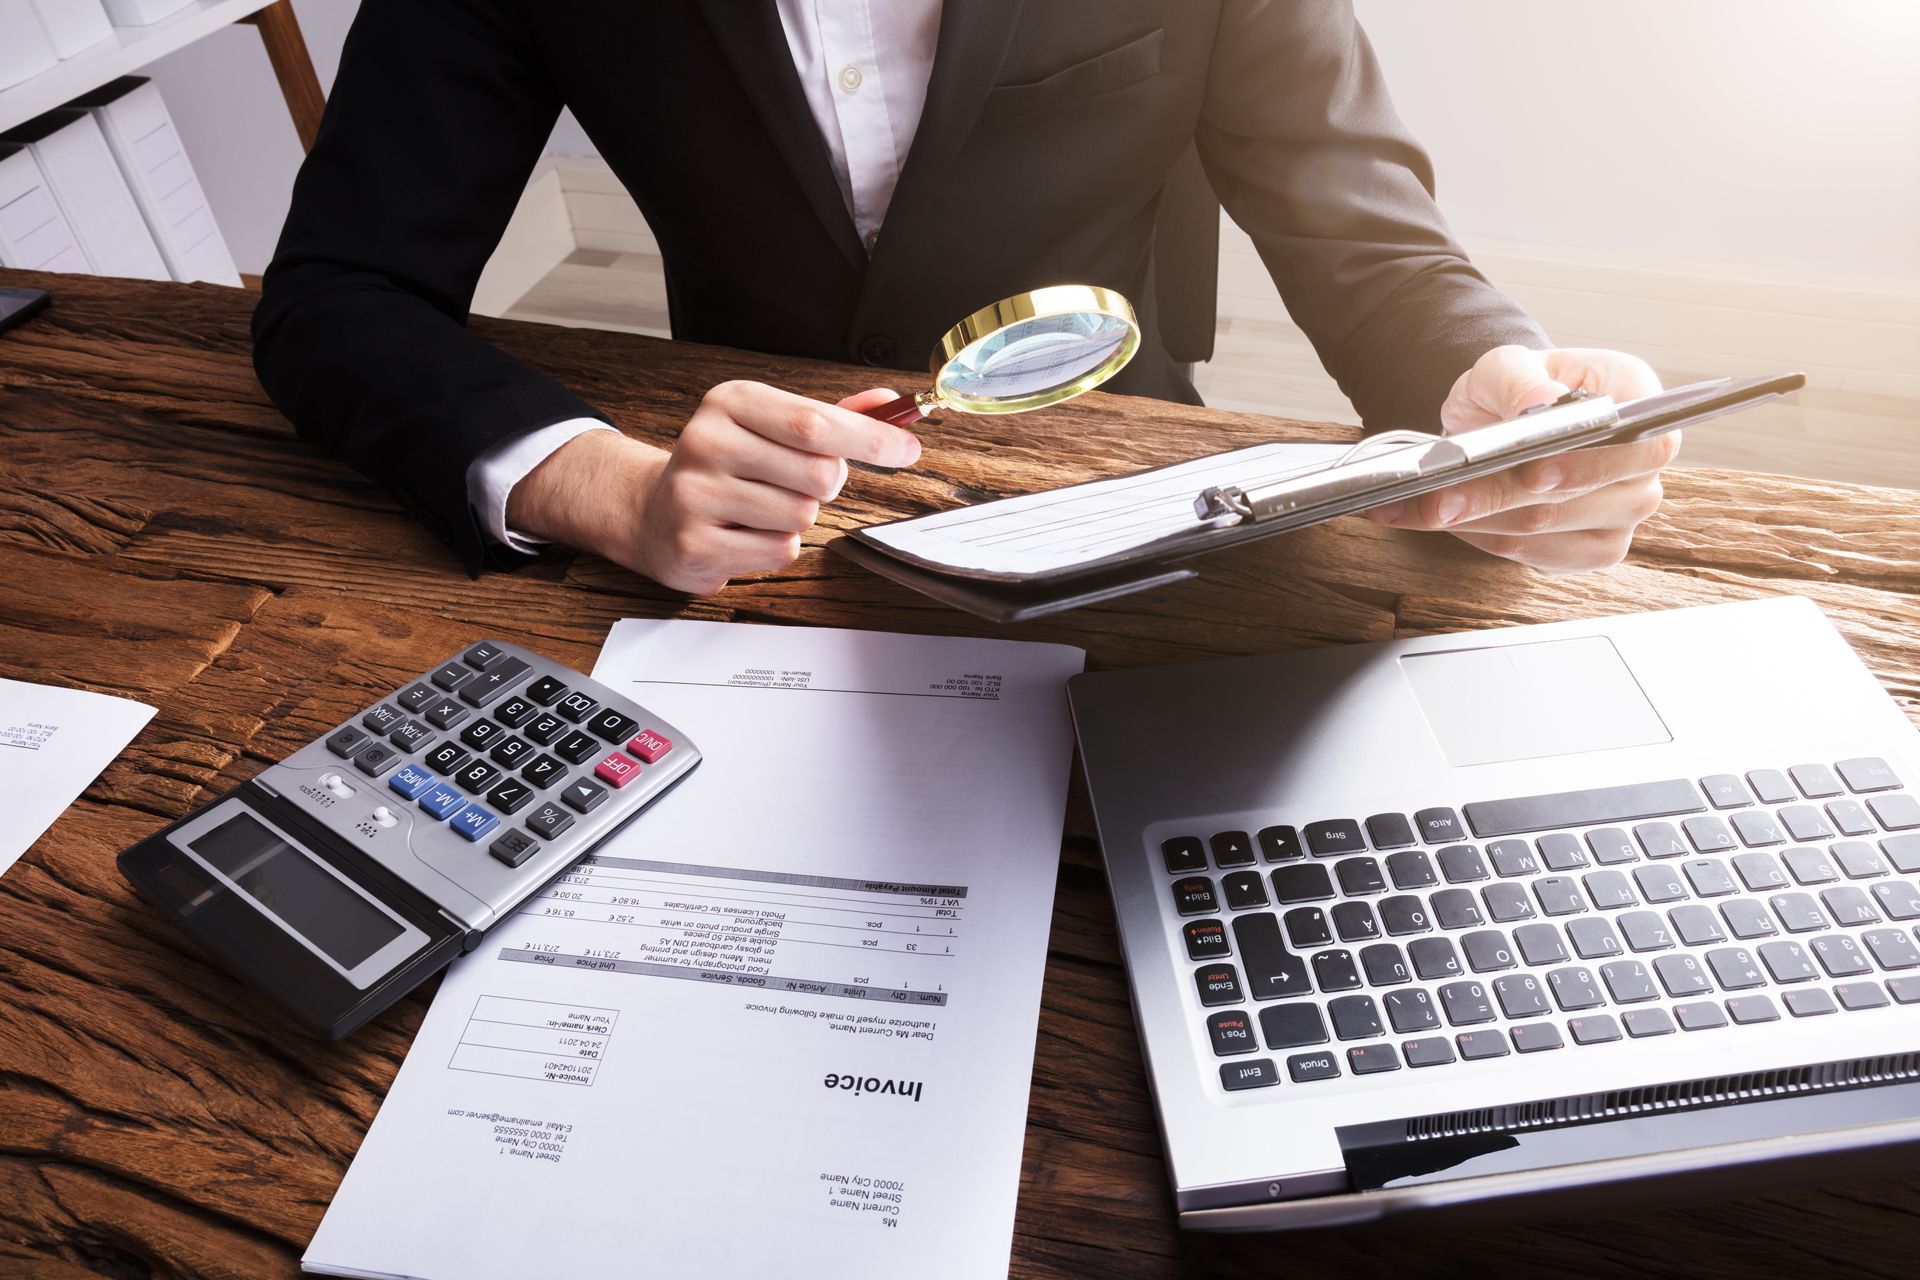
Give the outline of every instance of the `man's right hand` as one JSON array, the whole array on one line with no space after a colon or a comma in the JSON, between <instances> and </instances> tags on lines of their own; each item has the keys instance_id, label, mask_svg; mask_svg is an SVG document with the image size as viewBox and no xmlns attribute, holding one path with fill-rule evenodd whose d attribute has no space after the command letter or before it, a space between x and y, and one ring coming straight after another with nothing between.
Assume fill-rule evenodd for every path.
<instances>
[{"instance_id":1,"label":"man's right hand","mask_svg":"<svg viewBox=\"0 0 1920 1280\"><path fill-rule=\"evenodd\" d=\"M515 485L508 499L507 524L516 531L595 552L674 589L702 595L720 590L733 577L781 568L799 555L802 535L845 484L848 459L894 468L912 466L921 453L915 436L860 413L896 398L893 390L873 389L831 406L757 382L725 382L708 392L669 453L609 431L589 431L564 445Z\"/></svg>"}]
</instances>

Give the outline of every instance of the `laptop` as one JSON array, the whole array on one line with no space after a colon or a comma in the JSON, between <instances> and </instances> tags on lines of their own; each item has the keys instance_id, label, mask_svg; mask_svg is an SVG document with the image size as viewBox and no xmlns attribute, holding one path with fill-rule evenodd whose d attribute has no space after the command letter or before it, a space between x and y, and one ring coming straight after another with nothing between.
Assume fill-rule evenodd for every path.
<instances>
[{"instance_id":1,"label":"laptop","mask_svg":"<svg viewBox=\"0 0 1920 1280\"><path fill-rule=\"evenodd\" d=\"M1920 1130L1920 735L1813 603L1778 599L1072 678L1071 702L1182 1226L1248 1231L1334 1225L1447 1206L1665 1195L1691 1181L1719 1189L1903 1163Z\"/></svg>"}]
</instances>

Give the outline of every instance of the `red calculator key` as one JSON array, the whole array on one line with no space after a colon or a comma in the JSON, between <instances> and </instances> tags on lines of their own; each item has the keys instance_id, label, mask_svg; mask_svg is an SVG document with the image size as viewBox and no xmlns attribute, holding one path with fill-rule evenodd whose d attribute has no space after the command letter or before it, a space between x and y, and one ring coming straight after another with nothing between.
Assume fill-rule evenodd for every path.
<instances>
[{"instance_id":1,"label":"red calculator key","mask_svg":"<svg viewBox=\"0 0 1920 1280\"><path fill-rule=\"evenodd\" d=\"M643 761L650 764L657 762L672 749L672 742L660 735L648 730L643 730L627 743L627 749Z\"/></svg>"},{"instance_id":2,"label":"red calculator key","mask_svg":"<svg viewBox=\"0 0 1920 1280\"><path fill-rule=\"evenodd\" d=\"M594 771L598 777L616 789L623 787L629 782L639 777L641 772L640 764L616 751L611 753L597 764Z\"/></svg>"}]
</instances>

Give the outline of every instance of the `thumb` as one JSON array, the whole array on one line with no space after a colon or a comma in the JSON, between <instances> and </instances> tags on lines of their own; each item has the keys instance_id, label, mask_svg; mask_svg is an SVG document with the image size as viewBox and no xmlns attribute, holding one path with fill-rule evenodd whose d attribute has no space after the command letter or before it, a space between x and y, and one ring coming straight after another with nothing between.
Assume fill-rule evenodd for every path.
<instances>
[{"instance_id":1,"label":"thumb","mask_svg":"<svg viewBox=\"0 0 1920 1280\"><path fill-rule=\"evenodd\" d=\"M1511 420L1530 407L1550 403L1568 393L1569 388L1552 376L1543 352L1517 346L1504 346L1486 353L1467 374L1443 411L1443 427L1450 432Z\"/></svg>"}]
</instances>

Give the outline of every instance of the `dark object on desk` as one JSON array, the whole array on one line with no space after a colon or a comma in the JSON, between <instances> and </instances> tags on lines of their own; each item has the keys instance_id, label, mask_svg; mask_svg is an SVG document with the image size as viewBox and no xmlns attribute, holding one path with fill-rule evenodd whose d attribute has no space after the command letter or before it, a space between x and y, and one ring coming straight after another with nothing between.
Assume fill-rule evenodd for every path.
<instances>
[{"instance_id":1,"label":"dark object on desk","mask_svg":"<svg viewBox=\"0 0 1920 1280\"><path fill-rule=\"evenodd\" d=\"M50 296L46 291L22 287L0 287L0 334L5 332L25 322L50 304Z\"/></svg>"}]
</instances>

